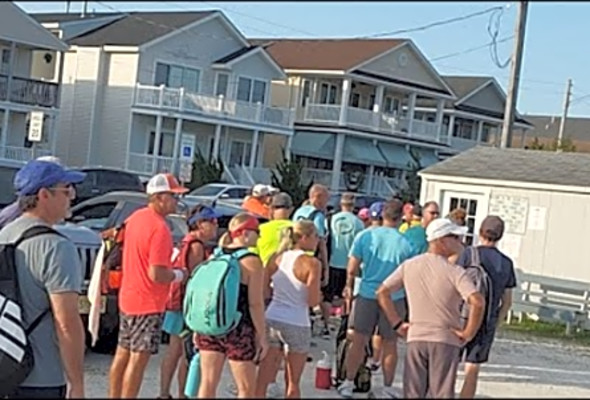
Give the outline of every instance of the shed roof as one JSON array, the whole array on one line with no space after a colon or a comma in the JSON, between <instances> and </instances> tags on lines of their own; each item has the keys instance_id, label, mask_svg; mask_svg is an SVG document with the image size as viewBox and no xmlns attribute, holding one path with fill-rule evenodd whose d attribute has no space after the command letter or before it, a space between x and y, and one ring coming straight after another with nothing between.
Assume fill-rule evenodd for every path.
<instances>
[{"instance_id":1,"label":"shed roof","mask_svg":"<svg viewBox=\"0 0 590 400\"><path fill-rule=\"evenodd\" d=\"M478 146L422 170L421 174L482 179L486 180L524 182L539 184L586 187L590 187L590 154L576 153L564 153L518 149L503 149L491 147Z\"/></svg>"}]
</instances>

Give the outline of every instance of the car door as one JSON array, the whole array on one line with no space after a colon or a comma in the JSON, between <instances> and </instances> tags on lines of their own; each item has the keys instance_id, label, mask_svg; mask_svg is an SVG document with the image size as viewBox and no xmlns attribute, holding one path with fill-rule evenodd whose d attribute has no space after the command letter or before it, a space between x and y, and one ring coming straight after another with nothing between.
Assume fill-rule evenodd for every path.
<instances>
[{"instance_id":1,"label":"car door","mask_svg":"<svg viewBox=\"0 0 590 400\"><path fill-rule=\"evenodd\" d=\"M220 199L231 203L241 205L244 199L248 193L248 189L242 188L229 188L221 195Z\"/></svg>"},{"instance_id":2,"label":"car door","mask_svg":"<svg viewBox=\"0 0 590 400\"><path fill-rule=\"evenodd\" d=\"M83 226L98 232L104 230L110 217L117 205L117 201L111 201L97 204L93 204L77 209L70 219L74 223L78 225Z\"/></svg>"}]
</instances>

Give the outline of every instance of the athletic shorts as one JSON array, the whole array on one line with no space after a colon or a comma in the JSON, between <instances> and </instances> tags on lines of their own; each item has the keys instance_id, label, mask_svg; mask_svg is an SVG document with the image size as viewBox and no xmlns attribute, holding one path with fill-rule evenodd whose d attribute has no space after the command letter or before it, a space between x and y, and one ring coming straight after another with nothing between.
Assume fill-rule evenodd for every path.
<instances>
[{"instance_id":1,"label":"athletic shorts","mask_svg":"<svg viewBox=\"0 0 590 400\"><path fill-rule=\"evenodd\" d=\"M224 354L229 360L236 361L253 361L256 355L256 333L252 322L243 320L231 331L227 335L217 336L198 335L197 344L199 351L211 351Z\"/></svg>"},{"instance_id":2,"label":"athletic shorts","mask_svg":"<svg viewBox=\"0 0 590 400\"><path fill-rule=\"evenodd\" d=\"M328 284L322 288L323 300L325 302L331 303L335 297L341 298L344 289L346 284L347 274L347 270L333 267L329 267L329 271Z\"/></svg>"},{"instance_id":3,"label":"athletic shorts","mask_svg":"<svg viewBox=\"0 0 590 400\"><path fill-rule=\"evenodd\" d=\"M159 346L161 339L162 313L141 315L136 316L120 313L120 321L118 339L119 346L132 352L148 352L154 355L158 353Z\"/></svg>"},{"instance_id":4,"label":"athletic shorts","mask_svg":"<svg viewBox=\"0 0 590 400\"><path fill-rule=\"evenodd\" d=\"M382 337L386 340L394 340L397 336L393 330L393 326L389 322L378 304L377 300L357 296L353 301L352 306L351 315L349 319L349 328L362 335L371 336L375 334ZM393 302L400 317L405 321L407 314L407 310L405 298Z\"/></svg>"},{"instance_id":5,"label":"athletic shorts","mask_svg":"<svg viewBox=\"0 0 590 400\"><path fill-rule=\"evenodd\" d=\"M492 328L484 334L478 333L471 342L467 343L461 350L461 357L462 361L477 364L487 363L491 349L495 336L495 329Z\"/></svg>"},{"instance_id":6,"label":"athletic shorts","mask_svg":"<svg viewBox=\"0 0 590 400\"><path fill-rule=\"evenodd\" d=\"M179 336L185 327L184 324L183 313L180 311L166 311L164 315L162 326L162 330L167 333L171 335Z\"/></svg>"},{"instance_id":7,"label":"athletic shorts","mask_svg":"<svg viewBox=\"0 0 590 400\"><path fill-rule=\"evenodd\" d=\"M310 349L310 345L312 337L311 332L309 327L299 326L272 320L267 320L267 335L270 347L278 347L288 352L301 353L308 353Z\"/></svg>"}]
</instances>

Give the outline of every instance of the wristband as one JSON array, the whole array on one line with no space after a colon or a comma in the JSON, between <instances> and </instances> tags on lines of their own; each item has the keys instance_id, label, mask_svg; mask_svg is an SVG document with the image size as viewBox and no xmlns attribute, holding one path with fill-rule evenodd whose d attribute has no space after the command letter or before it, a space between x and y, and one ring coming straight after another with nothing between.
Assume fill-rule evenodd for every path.
<instances>
[{"instance_id":1,"label":"wristband","mask_svg":"<svg viewBox=\"0 0 590 400\"><path fill-rule=\"evenodd\" d=\"M184 278L184 273L182 270L178 269L173 269L172 272L174 273L174 277L173 282L181 282Z\"/></svg>"},{"instance_id":2,"label":"wristband","mask_svg":"<svg viewBox=\"0 0 590 400\"><path fill-rule=\"evenodd\" d=\"M402 320L400 320L397 324L393 326L393 331L397 331L400 328L404 321Z\"/></svg>"}]
</instances>

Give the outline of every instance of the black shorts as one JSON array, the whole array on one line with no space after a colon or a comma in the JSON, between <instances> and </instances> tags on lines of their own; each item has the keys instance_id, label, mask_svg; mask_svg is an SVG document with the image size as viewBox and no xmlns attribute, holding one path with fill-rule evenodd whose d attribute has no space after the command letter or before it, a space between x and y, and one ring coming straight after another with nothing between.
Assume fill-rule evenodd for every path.
<instances>
[{"instance_id":1,"label":"black shorts","mask_svg":"<svg viewBox=\"0 0 590 400\"><path fill-rule=\"evenodd\" d=\"M347 270L345 269L330 267L329 270L329 274L328 285L322 288L323 300L325 302L332 302L336 296L337 297L341 298L344 289L346 284Z\"/></svg>"},{"instance_id":2,"label":"black shorts","mask_svg":"<svg viewBox=\"0 0 590 400\"><path fill-rule=\"evenodd\" d=\"M490 352L495 336L495 329L491 328L486 333L478 332L478 333L471 342L467 343L461 350L461 357L462 361L477 364L482 364L488 361Z\"/></svg>"}]
</instances>

